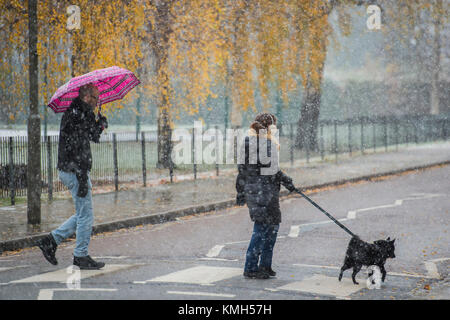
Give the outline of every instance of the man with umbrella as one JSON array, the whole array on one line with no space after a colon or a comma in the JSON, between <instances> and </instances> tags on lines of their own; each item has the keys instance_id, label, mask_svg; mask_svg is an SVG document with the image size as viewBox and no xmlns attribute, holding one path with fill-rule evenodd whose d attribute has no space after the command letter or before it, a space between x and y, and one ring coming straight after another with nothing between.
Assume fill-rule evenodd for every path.
<instances>
[{"instance_id":1,"label":"man with umbrella","mask_svg":"<svg viewBox=\"0 0 450 320\"><path fill-rule=\"evenodd\" d=\"M101 134L108 125L106 117L99 114L99 120L95 118L94 110L98 103L99 97L99 89L94 85L90 83L80 87L78 97L73 100L69 108L65 111L61 121L58 154L58 163L59 177L62 182L70 191L75 205L76 213L55 230L37 243L47 260L53 265L57 264L55 253L58 245L64 240L76 232L76 246L74 250L74 257L73 264L81 269L101 269L106 263L94 261L88 254L88 247L90 240L93 222L92 193L92 185L89 177L89 173L92 167L92 155L90 145L90 141L98 143Z\"/></svg>"},{"instance_id":2,"label":"man with umbrella","mask_svg":"<svg viewBox=\"0 0 450 320\"><path fill-rule=\"evenodd\" d=\"M51 99L48 105L55 113L64 112L61 122L59 141L58 160L58 166L60 181L70 190L75 205L76 213L59 227L37 243L47 260L52 264L57 265L55 254L58 245L64 240L76 232L76 245L73 264L82 269L99 269L104 267L104 263L94 261L88 254L88 247L92 230L93 221L92 200L92 185L89 177L89 173L92 167L92 155L90 147L90 141L98 143L102 131L108 126L107 119L99 113L97 121L93 112L96 107L122 98L140 82L131 71L117 66L107 67L73 78L58 89Z\"/></svg>"}]
</instances>

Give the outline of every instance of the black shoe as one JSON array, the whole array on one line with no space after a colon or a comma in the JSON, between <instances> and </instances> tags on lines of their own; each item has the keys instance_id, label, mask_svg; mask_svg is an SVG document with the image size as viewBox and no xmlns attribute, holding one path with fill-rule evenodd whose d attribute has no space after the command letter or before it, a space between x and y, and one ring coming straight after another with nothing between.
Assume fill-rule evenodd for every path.
<instances>
[{"instance_id":1,"label":"black shoe","mask_svg":"<svg viewBox=\"0 0 450 320\"><path fill-rule=\"evenodd\" d=\"M82 270L97 270L103 268L106 264L102 262L97 262L94 260L88 255L89 256L82 257L78 257L74 256L73 265L77 266Z\"/></svg>"},{"instance_id":2,"label":"black shoe","mask_svg":"<svg viewBox=\"0 0 450 320\"><path fill-rule=\"evenodd\" d=\"M271 267L267 268L268 267L264 267L260 268L260 271L267 273L269 276L274 277L276 276L276 272L271 269Z\"/></svg>"},{"instance_id":3,"label":"black shoe","mask_svg":"<svg viewBox=\"0 0 450 320\"><path fill-rule=\"evenodd\" d=\"M269 276L266 272L258 271L256 272L244 272L244 277L251 279L268 279L269 277Z\"/></svg>"},{"instance_id":4,"label":"black shoe","mask_svg":"<svg viewBox=\"0 0 450 320\"><path fill-rule=\"evenodd\" d=\"M54 265L58 264L57 260L55 256L55 253L57 249L57 245L56 242L51 234L50 234L45 237L37 242L38 247L42 250L43 254L47 261Z\"/></svg>"}]
</instances>

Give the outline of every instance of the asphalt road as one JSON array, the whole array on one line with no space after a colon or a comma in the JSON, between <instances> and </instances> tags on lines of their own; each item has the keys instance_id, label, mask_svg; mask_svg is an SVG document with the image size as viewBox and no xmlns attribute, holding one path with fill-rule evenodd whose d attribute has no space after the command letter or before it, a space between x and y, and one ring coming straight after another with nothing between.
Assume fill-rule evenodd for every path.
<instances>
[{"instance_id":1,"label":"asphalt road","mask_svg":"<svg viewBox=\"0 0 450 320\"><path fill-rule=\"evenodd\" d=\"M169 300L188 299L268 299L272 300L337 299L449 299L448 291L442 291L435 298L433 289L443 281L438 279L447 276L450 256L450 235L448 231L450 202L450 166L446 166L378 181L354 184L314 193L310 197L364 240L372 241L389 237L396 239L396 258L386 262L387 277L380 289L369 289L366 284L367 272L364 267L358 275L359 285L353 285L350 278L351 270L346 270L342 283L337 280L350 236L304 199L294 195L283 199L281 203L283 218L274 252L273 268L277 273L277 277L266 280L245 279L242 275L246 251L253 227L246 207L236 207L216 212L201 214L158 225L148 225L94 236L91 241L90 255L107 263L103 271L71 271L73 240L58 246L57 255L59 265L53 266L46 262L37 247L0 257L0 299L165 299Z\"/></svg>"}]
</instances>

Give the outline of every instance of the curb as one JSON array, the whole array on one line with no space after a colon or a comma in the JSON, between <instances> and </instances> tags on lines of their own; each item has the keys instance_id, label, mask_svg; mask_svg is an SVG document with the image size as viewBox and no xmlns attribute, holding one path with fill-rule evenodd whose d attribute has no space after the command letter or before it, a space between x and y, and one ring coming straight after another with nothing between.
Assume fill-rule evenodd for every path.
<instances>
[{"instance_id":1,"label":"curb","mask_svg":"<svg viewBox=\"0 0 450 320\"><path fill-rule=\"evenodd\" d=\"M175 220L180 217L202 213L221 210L235 205L235 199L231 198L220 202L209 203L201 205L182 208L174 210L170 210L159 213L117 220L109 222L97 224L93 226L92 235L119 230L119 229L130 228L140 225L151 224L159 224ZM353 183L363 181L370 181L377 178L383 177L387 177L407 172L429 169L436 166L449 165L450 160L446 161L396 170L357 177L308 186L304 186L301 190L310 190L342 185L349 183ZM20 238L0 242L0 254L6 251L14 251L29 247L36 246L36 242L46 236L49 233L47 232ZM280 196L285 197L291 193L287 190L280 191ZM315 190L313 193L319 192Z\"/></svg>"}]
</instances>

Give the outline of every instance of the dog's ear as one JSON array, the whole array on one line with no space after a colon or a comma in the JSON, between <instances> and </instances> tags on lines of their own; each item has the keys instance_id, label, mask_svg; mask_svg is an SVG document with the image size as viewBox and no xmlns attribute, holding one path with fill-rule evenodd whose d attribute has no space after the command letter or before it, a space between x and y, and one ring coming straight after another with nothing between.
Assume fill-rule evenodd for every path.
<instances>
[{"instance_id":1,"label":"dog's ear","mask_svg":"<svg viewBox=\"0 0 450 320\"><path fill-rule=\"evenodd\" d=\"M390 242L393 243L394 243L396 239L394 239Z\"/></svg>"},{"instance_id":2,"label":"dog's ear","mask_svg":"<svg viewBox=\"0 0 450 320\"><path fill-rule=\"evenodd\" d=\"M390 241L390 237L389 238L388 236L387 241Z\"/></svg>"}]
</instances>

